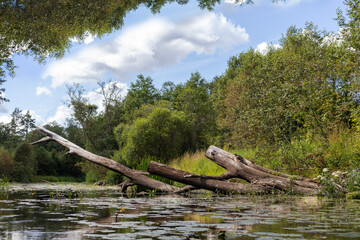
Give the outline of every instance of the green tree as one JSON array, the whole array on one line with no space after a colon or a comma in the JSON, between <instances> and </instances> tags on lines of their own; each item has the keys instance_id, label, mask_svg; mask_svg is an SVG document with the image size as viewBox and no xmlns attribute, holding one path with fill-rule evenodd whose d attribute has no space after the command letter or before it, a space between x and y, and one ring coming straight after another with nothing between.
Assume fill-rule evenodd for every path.
<instances>
[{"instance_id":1,"label":"green tree","mask_svg":"<svg viewBox=\"0 0 360 240\"><path fill-rule=\"evenodd\" d=\"M15 165L14 176L13 176L15 181L20 182L29 182L36 172L36 165L32 149L30 145L25 143L22 143L16 150L13 158Z\"/></svg>"},{"instance_id":2,"label":"green tree","mask_svg":"<svg viewBox=\"0 0 360 240\"><path fill-rule=\"evenodd\" d=\"M109 157L117 146L113 133L113 129L123 120L125 111L124 110L124 106L122 94L122 89L118 87L116 82L110 82L108 83L99 83L100 87L100 93L103 98L103 103L104 111L98 112L98 106L89 103L89 99L85 95L85 90L81 85L77 84L68 87L68 93L70 100L69 106L71 106L73 110L73 119L71 124L75 127L75 122L79 125L82 132L82 135L85 140L85 148L90 151L94 152L103 156ZM74 127L73 130L77 130Z\"/></svg>"},{"instance_id":3,"label":"green tree","mask_svg":"<svg viewBox=\"0 0 360 240\"><path fill-rule=\"evenodd\" d=\"M68 107L72 107L73 111L73 118L80 126L82 130L85 137L85 141L87 149L96 153L98 152L98 147L95 142L95 138L91 135L91 131L94 125L94 118L96 118L98 106L88 103L89 99L85 97L85 91L84 87L79 84L75 84L71 86L67 86L68 91L68 95L70 99L70 104L69 102Z\"/></svg>"},{"instance_id":4,"label":"green tree","mask_svg":"<svg viewBox=\"0 0 360 240\"><path fill-rule=\"evenodd\" d=\"M11 132L12 135L20 135L21 131L21 126L22 112L23 111L18 108L15 108L11 115L11 120L10 124Z\"/></svg>"},{"instance_id":5,"label":"green tree","mask_svg":"<svg viewBox=\"0 0 360 240\"><path fill-rule=\"evenodd\" d=\"M120 149L115 155L116 160L120 161L131 167L136 167L142 158L149 156L155 157L160 160L166 162L175 157L179 156L190 149L189 142L189 129L187 125L187 119L185 113L178 111L173 111L167 108L153 106L151 113L144 117L140 117L135 120L133 124L127 125L120 124L115 130L115 134L119 143Z\"/></svg>"},{"instance_id":6,"label":"green tree","mask_svg":"<svg viewBox=\"0 0 360 240\"><path fill-rule=\"evenodd\" d=\"M37 165L36 170L36 175L49 176L57 176L58 174L58 167L54 158L51 152L52 151L47 150L44 146L38 146L33 148L34 156Z\"/></svg>"},{"instance_id":7,"label":"green tree","mask_svg":"<svg viewBox=\"0 0 360 240\"><path fill-rule=\"evenodd\" d=\"M176 86L173 82L169 81L165 82L164 82L161 89L160 88L161 99L164 100L168 101L172 103L175 101L175 92Z\"/></svg>"},{"instance_id":8,"label":"green tree","mask_svg":"<svg viewBox=\"0 0 360 240\"><path fill-rule=\"evenodd\" d=\"M29 111L27 111L21 118L20 123L22 126L22 130L24 133L25 138L26 138L30 130L35 128L35 119L32 118Z\"/></svg>"},{"instance_id":9,"label":"green tree","mask_svg":"<svg viewBox=\"0 0 360 240\"><path fill-rule=\"evenodd\" d=\"M261 145L267 145L278 146L284 143L290 143L292 139L305 134L312 134L321 137L326 144L328 135L341 128L347 128L352 125L351 112L358 105L359 83L358 74L353 70L358 68L352 51L340 42L331 40L334 35L319 30L310 23L303 29L291 27L281 41L281 49L271 48L264 54L250 50L230 59L226 73L216 79L214 98L220 127L231 132L231 142L238 147L246 145L256 146Z\"/></svg>"},{"instance_id":10,"label":"green tree","mask_svg":"<svg viewBox=\"0 0 360 240\"><path fill-rule=\"evenodd\" d=\"M184 112L188 117L188 123L192 130L192 141L194 150L204 148L208 146L213 139L215 133L216 127L216 114L214 110L213 105L210 98L210 86L200 74L197 72L192 74L189 80L183 85L179 85L173 90L175 98L174 101L174 107L178 110Z\"/></svg>"},{"instance_id":11,"label":"green tree","mask_svg":"<svg viewBox=\"0 0 360 240\"><path fill-rule=\"evenodd\" d=\"M338 24L342 29L342 36L349 44L349 45L357 51L360 51L360 2L357 0L344 0L343 2L346 7L347 7L346 12L346 14L340 9L337 10L337 18Z\"/></svg>"},{"instance_id":12,"label":"green tree","mask_svg":"<svg viewBox=\"0 0 360 240\"><path fill-rule=\"evenodd\" d=\"M11 132L9 124L5 124L1 122L0 123L0 145L5 145L7 141L9 141L11 137Z\"/></svg>"},{"instance_id":13,"label":"green tree","mask_svg":"<svg viewBox=\"0 0 360 240\"><path fill-rule=\"evenodd\" d=\"M99 83L100 89L99 93L102 95L103 101L103 106L104 110L100 112L98 110L98 106L89 103L89 99L86 97L84 88L80 84L75 84L72 86L68 86L68 93L70 100L69 107L72 107L73 111L73 118L68 120L68 137L80 143L86 149L99 155L107 157L112 156L117 147L117 142L116 142L113 130L124 118L124 112L123 90L118 87L118 83L115 81L110 82L103 82ZM106 176L106 169L97 166L89 162L82 162L78 164L87 175L87 180L90 182L96 181L100 178Z\"/></svg>"},{"instance_id":14,"label":"green tree","mask_svg":"<svg viewBox=\"0 0 360 240\"><path fill-rule=\"evenodd\" d=\"M131 83L130 86L129 90L125 99L125 107L126 111L130 113L137 109L142 105L148 104L152 104L158 100L160 96L159 95L158 91L155 87L153 83L153 79L149 77L145 77L142 75L138 75L137 79L135 83Z\"/></svg>"},{"instance_id":15,"label":"green tree","mask_svg":"<svg viewBox=\"0 0 360 240\"><path fill-rule=\"evenodd\" d=\"M2 146L0 146L0 176L5 176L10 179L12 179L15 166L14 165L13 158L11 154Z\"/></svg>"}]
</instances>

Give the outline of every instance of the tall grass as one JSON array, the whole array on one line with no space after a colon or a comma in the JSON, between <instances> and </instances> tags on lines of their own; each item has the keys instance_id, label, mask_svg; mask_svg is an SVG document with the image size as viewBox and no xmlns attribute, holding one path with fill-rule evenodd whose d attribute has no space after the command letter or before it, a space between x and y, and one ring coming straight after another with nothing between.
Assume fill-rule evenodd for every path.
<instances>
[{"instance_id":1,"label":"tall grass","mask_svg":"<svg viewBox=\"0 0 360 240\"><path fill-rule=\"evenodd\" d=\"M170 162L169 166L185 171L192 173L203 175L218 176L226 172L226 170L221 167L207 158L206 158L205 154L205 150L201 151L198 151L194 153L186 153L181 157ZM256 152L250 149L248 150L242 149L244 150L234 150L224 149L229 152L240 155L251 161L254 157Z\"/></svg>"},{"instance_id":2,"label":"tall grass","mask_svg":"<svg viewBox=\"0 0 360 240\"><path fill-rule=\"evenodd\" d=\"M205 157L205 151L199 151L195 153L187 153L185 154L181 157L170 162L169 165L172 167L196 174L207 175L217 176L222 174L226 171L224 169Z\"/></svg>"},{"instance_id":3,"label":"tall grass","mask_svg":"<svg viewBox=\"0 0 360 240\"><path fill-rule=\"evenodd\" d=\"M325 140L323 137L309 135L293 140L289 143L284 144L277 148L268 148L258 149L255 157L261 165L275 170L287 172L293 174L303 175L312 177L322 171L325 167L331 171L341 170L344 171L355 169L360 169L360 133L348 130L338 130L329 134Z\"/></svg>"}]
</instances>

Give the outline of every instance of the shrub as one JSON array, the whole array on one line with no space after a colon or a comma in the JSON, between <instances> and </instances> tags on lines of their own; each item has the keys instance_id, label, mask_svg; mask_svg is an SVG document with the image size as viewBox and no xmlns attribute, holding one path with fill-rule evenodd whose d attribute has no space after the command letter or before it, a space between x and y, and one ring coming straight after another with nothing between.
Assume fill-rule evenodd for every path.
<instances>
[{"instance_id":1,"label":"shrub","mask_svg":"<svg viewBox=\"0 0 360 240\"><path fill-rule=\"evenodd\" d=\"M30 182L36 171L36 165L33 152L31 147L29 144L23 143L17 149L14 156L15 168L13 176L15 181L22 182Z\"/></svg>"},{"instance_id":2,"label":"shrub","mask_svg":"<svg viewBox=\"0 0 360 240\"><path fill-rule=\"evenodd\" d=\"M334 171L332 172L325 168L321 172L316 178L321 181L321 187L320 189L322 194L329 197L344 197L346 193L360 191L360 169L355 169L348 171Z\"/></svg>"},{"instance_id":3,"label":"shrub","mask_svg":"<svg viewBox=\"0 0 360 240\"><path fill-rule=\"evenodd\" d=\"M260 164L276 170L283 170L295 174L308 175L310 176L316 174L324 168L327 168L331 171L339 170L344 171L360 167L360 153L358 133L348 130L343 130L330 133L326 140L322 137L309 135L291 141L291 143L284 143L274 151L273 148L262 148L258 150L255 157L260 163Z\"/></svg>"},{"instance_id":4,"label":"shrub","mask_svg":"<svg viewBox=\"0 0 360 240\"><path fill-rule=\"evenodd\" d=\"M161 161L166 162L182 154L190 147L188 139L190 135L186 117L184 113L177 111L172 111L166 108L160 107L156 107L145 117L137 118L132 125L128 126L127 130L121 131L124 127L120 124L115 130L116 138L118 141L121 148L115 155L115 160L122 162L129 167L135 167L141 160L147 156L155 157Z\"/></svg>"},{"instance_id":5,"label":"shrub","mask_svg":"<svg viewBox=\"0 0 360 240\"><path fill-rule=\"evenodd\" d=\"M99 181L101 178L100 174L95 171L92 169L90 170L86 173L86 175L85 179L86 183L87 183L91 184Z\"/></svg>"},{"instance_id":6,"label":"shrub","mask_svg":"<svg viewBox=\"0 0 360 240\"><path fill-rule=\"evenodd\" d=\"M109 170L107 173L106 178L106 183L110 185L116 185L122 182L123 180L123 175L117 173L113 171Z\"/></svg>"},{"instance_id":7,"label":"shrub","mask_svg":"<svg viewBox=\"0 0 360 240\"><path fill-rule=\"evenodd\" d=\"M0 176L4 176L8 178L10 178L13 174L15 166L13 161L12 156L7 150L2 147L0 147Z\"/></svg>"}]
</instances>

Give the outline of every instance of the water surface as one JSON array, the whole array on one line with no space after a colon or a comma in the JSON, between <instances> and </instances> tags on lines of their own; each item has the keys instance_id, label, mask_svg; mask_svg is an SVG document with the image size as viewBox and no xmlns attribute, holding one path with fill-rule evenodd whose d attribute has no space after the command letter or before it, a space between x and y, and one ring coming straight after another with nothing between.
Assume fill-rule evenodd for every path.
<instances>
[{"instance_id":1,"label":"water surface","mask_svg":"<svg viewBox=\"0 0 360 240\"><path fill-rule=\"evenodd\" d=\"M9 189L0 193L0 239L360 239L360 201L356 200L347 201L341 200L321 199L310 197L264 196L223 196L206 193L187 195L177 195L157 196L153 193L135 196L124 195L116 188L92 187L81 185L57 185L53 186L48 184L36 185L11 185Z\"/></svg>"}]
</instances>

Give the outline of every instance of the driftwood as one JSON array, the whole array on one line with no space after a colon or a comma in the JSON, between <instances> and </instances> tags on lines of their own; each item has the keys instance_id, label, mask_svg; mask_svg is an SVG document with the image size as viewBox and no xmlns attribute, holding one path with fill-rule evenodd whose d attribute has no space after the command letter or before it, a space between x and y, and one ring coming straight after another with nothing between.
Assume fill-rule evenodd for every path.
<instances>
[{"instance_id":1,"label":"driftwood","mask_svg":"<svg viewBox=\"0 0 360 240\"><path fill-rule=\"evenodd\" d=\"M275 189L286 191L291 191L297 194L308 194L313 195L318 193L319 185L310 179L308 179L296 176L288 175L264 168L255 164L248 160L238 155L234 155L214 146L210 146L206 152L206 157L226 169L226 173L222 177L230 178L235 177L243 179L250 183L262 186L269 186Z\"/></svg>"},{"instance_id":2,"label":"driftwood","mask_svg":"<svg viewBox=\"0 0 360 240\"><path fill-rule=\"evenodd\" d=\"M135 170L129 168L119 163L107 158L93 154L56 134L42 127L37 128L48 136L31 144L36 144L49 141L54 141L69 149L68 153L80 156L92 162L126 176L128 179L120 185L121 190L126 190L128 186L139 185L162 192L173 193L179 193L196 189L204 189L213 191L237 193L266 193L275 191L288 192L304 195L318 195L319 184L310 179L284 174L259 166L240 156L232 154L214 146L210 146L206 152L206 157L217 164L224 168L226 172L219 176L213 176L199 175L182 171L153 161L149 163L147 172ZM188 185L183 188L179 188L156 180L147 176L149 174L160 176ZM232 178L237 178L245 180L248 184L227 181Z\"/></svg>"},{"instance_id":3,"label":"driftwood","mask_svg":"<svg viewBox=\"0 0 360 240\"><path fill-rule=\"evenodd\" d=\"M170 192L179 191L180 188L161 182L146 176L147 173L140 171L131 169L111 159L100 156L87 151L84 149L56 134L40 126L39 125L38 129L47 135L47 136L31 144L36 144L44 142L54 141L65 147L69 149L68 154L75 154L84 158L92 162L109 169L121 174L131 179L133 184L141 185L146 187L150 189L155 189L161 192Z\"/></svg>"}]
</instances>

